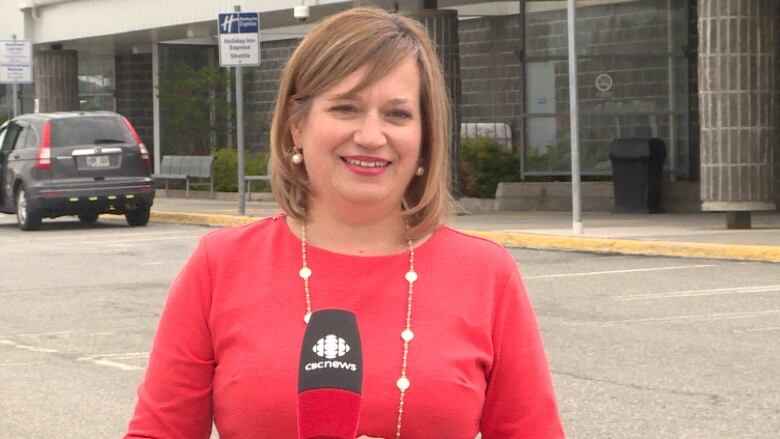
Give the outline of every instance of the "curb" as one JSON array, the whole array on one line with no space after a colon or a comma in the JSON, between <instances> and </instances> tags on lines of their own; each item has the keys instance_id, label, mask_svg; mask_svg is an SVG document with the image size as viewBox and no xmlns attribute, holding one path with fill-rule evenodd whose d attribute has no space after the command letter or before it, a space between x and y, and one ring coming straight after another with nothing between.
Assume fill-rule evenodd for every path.
<instances>
[{"instance_id":1,"label":"curb","mask_svg":"<svg viewBox=\"0 0 780 439\"><path fill-rule=\"evenodd\" d=\"M150 215L150 221L185 224L212 226L238 226L248 224L258 220L260 217L229 215L206 214L194 213L164 212L156 212L152 211Z\"/></svg>"},{"instance_id":2,"label":"curb","mask_svg":"<svg viewBox=\"0 0 780 439\"><path fill-rule=\"evenodd\" d=\"M493 241L503 246L543 250L554 250L616 254L660 256L725 260L736 260L762 262L780 262L780 246L764 246L658 241L549 235L514 232L473 230L461 230L466 233ZM185 224L213 226L236 226L248 224L257 221L260 217L244 216L170 212L151 212L151 221Z\"/></svg>"},{"instance_id":3,"label":"curb","mask_svg":"<svg viewBox=\"0 0 780 439\"><path fill-rule=\"evenodd\" d=\"M577 237L494 231L467 231L468 233L494 241L504 246L536 249L636 255L665 256L691 258L752 261L761 262L780 262L780 246L764 246L658 241L627 239Z\"/></svg>"}]
</instances>

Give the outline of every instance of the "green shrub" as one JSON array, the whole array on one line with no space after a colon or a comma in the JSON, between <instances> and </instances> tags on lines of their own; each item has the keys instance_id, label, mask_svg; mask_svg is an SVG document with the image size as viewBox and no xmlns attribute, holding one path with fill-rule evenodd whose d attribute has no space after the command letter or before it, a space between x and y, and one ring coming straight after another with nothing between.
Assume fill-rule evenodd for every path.
<instances>
[{"instance_id":1,"label":"green shrub","mask_svg":"<svg viewBox=\"0 0 780 439\"><path fill-rule=\"evenodd\" d=\"M462 193L466 196L485 198L494 198L498 182L519 181L520 162L519 158L501 144L490 138L484 137L465 139L461 140L460 160L462 179Z\"/></svg>"},{"instance_id":2,"label":"green shrub","mask_svg":"<svg viewBox=\"0 0 780 439\"><path fill-rule=\"evenodd\" d=\"M215 158L214 164L215 184L215 190L221 192L238 192L238 181L237 172L238 168L237 151L233 149L229 149L223 148L216 151L212 154ZM245 175L266 175L267 171L268 158L268 154L264 152L244 152L244 163ZM255 186L253 183L253 191Z\"/></svg>"}]
</instances>

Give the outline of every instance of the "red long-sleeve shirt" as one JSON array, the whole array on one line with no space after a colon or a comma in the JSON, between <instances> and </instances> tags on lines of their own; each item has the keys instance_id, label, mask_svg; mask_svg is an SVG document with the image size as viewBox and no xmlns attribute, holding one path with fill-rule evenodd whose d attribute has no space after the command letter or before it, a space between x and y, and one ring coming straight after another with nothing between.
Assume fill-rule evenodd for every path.
<instances>
[{"instance_id":1,"label":"red long-sleeve shirt","mask_svg":"<svg viewBox=\"0 0 780 439\"><path fill-rule=\"evenodd\" d=\"M297 367L304 329L305 300L303 282L298 275L301 265L301 242L288 228L283 217L274 217L241 228L222 229L206 235L173 284L159 324L144 381L138 388L138 401L126 438L209 438L213 420L222 439L247 438L296 438ZM420 278L414 285L412 326L415 336L409 347L408 375L412 385L406 394L402 433L403 438L472 439L480 430L485 438L559 438L564 437L537 323L513 258L501 247L488 241L468 236L447 227L440 227L431 238L415 249L415 268ZM360 326L364 361L364 382L358 435L394 438L400 393L395 384L401 372L402 342L400 335L405 326L408 285L404 277L409 265L409 253L372 257L341 255L309 245L306 252L313 274L310 280L312 309L341 308L355 312Z\"/></svg>"}]
</instances>

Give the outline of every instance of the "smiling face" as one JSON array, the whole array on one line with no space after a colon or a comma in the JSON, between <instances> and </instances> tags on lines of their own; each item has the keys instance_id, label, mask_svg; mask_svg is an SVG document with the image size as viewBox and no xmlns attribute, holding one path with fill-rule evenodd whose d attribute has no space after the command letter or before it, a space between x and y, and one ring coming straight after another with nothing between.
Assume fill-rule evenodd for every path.
<instances>
[{"instance_id":1,"label":"smiling face","mask_svg":"<svg viewBox=\"0 0 780 439\"><path fill-rule=\"evenodd\" d=\"M355 209L368 209L379 214L401 210L401 201L417 167L421 149L422 127L420 99L420 72L415 58L409 56L393 71L352 95L347 95L362 79L367 69L361 68L312 99L307 114L300 120L292 124L292 135L295 146L302 150L311 193L311 206L314 211L325 209L351 213Z\"/></svg>"}]
</instances>

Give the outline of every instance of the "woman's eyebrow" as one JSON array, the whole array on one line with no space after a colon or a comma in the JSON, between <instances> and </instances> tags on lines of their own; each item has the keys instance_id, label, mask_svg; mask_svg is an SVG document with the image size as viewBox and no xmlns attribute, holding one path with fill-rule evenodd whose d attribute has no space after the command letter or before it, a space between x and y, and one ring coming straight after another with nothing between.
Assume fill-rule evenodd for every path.
<instances>
[{"instance_id":1,"label":"woman's eyebrow","mask_svg":"<svg viewBox=\"0 0 780 439\"><path fill-rule=\"evenodd\" d=\"M395 98L388 101L391 104L402 104L411 103L412 100L408 98Z\"/></svg>"},{"instance_id":2,"label":"woman's eyebrow","mask_svg":"<svg viewBox=\"0 0 780 439\"><path fill-rule=\"evenodd\" d=\"M336 94L329 96L327 99L330 101L335 101L344 100L357 102L362 100L358 95L354 94Z\"/></svg>"},{"instance_id":3,"label":"woman's eyebrow","mask_svg":"<svg viewBox=\"0 0 780 439\"><path fill-rule=\"evenodd\" d=\"M363 100L359 95L355 94L338 94L327 97L327 101L341 101L362 102ZM406 104L412 103L413 99L404 97L399 97L397 98L389 99L386 103L391 105Z\"/></svg>"}]
</instances>

